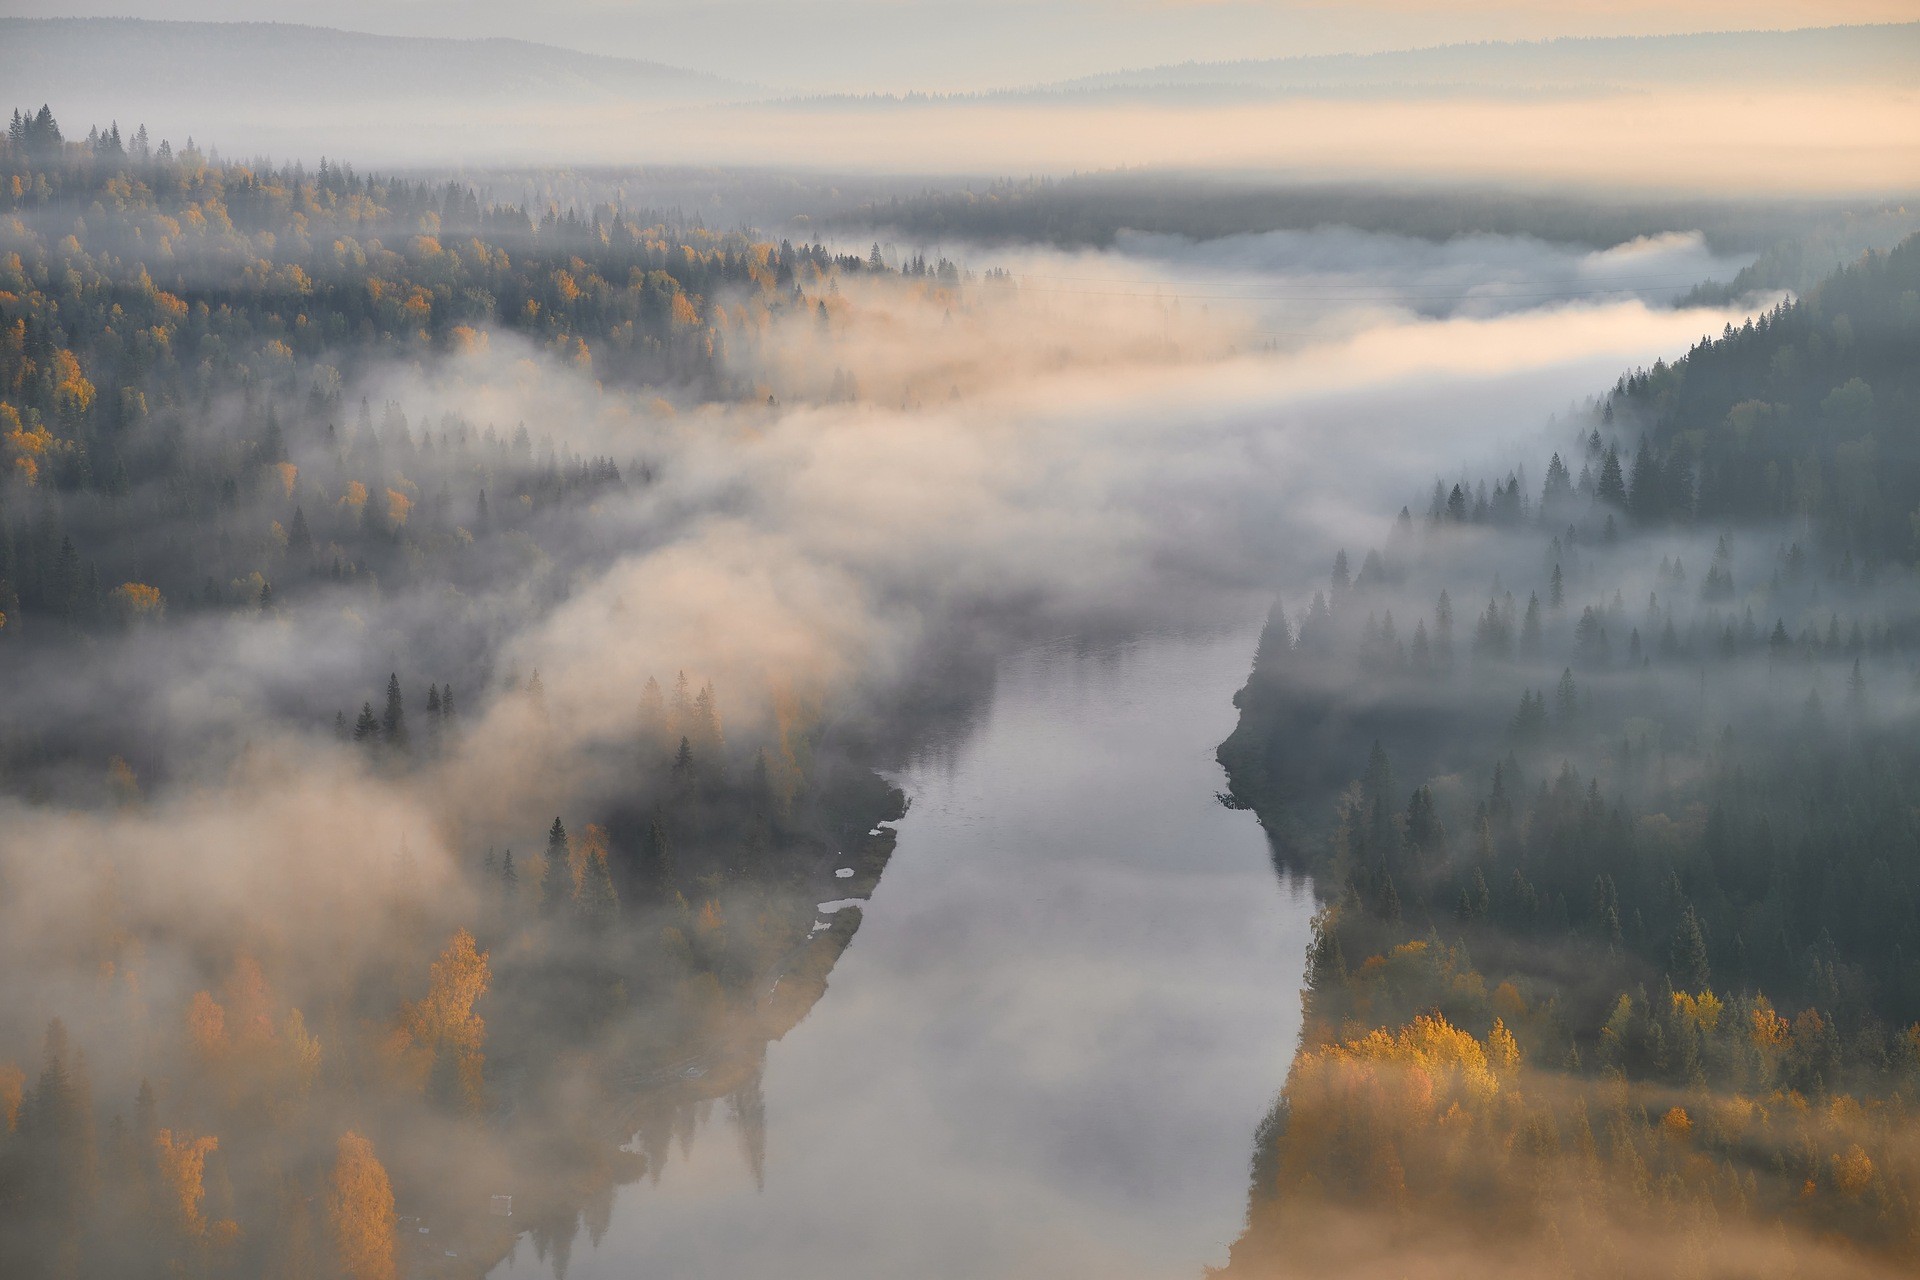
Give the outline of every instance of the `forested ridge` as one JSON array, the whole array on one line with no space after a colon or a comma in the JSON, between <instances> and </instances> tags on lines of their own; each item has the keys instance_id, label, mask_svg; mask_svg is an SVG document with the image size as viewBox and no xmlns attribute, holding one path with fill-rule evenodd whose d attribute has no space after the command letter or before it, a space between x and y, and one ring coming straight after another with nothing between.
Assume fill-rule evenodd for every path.
<instances>
[{"instance_id":1,"label":"forested ridge","mask_svg":"<svg viewBox=\"0 0 1920 1280\"><path fill-rule=\"evenodd\" d=\"M1641 237L1697 231L1718 251L1769 251L1746 283L1752 288L1798 287L1814 281L1793 279L1789 268L1803 256L1824 259L1826 236L1843 242L1866 233L1884 246L1888 227L1896 238L1914 225L1904 205L1862 210L1849 201L1629 197L1585 199L1549 192L1498 192L1443 186L1425 190L1355 182L1282 185L1219 176L1094 173L1065 178L1006 179L867 200L836 219L851 227L883 227L926 238L954 238L986 243L1029 241L1068 247L1113 245L1125 232L1170 235L1201 239L1339 227L1436 241L1479 235L1533 236L1549 242L1613 246ZM1819 237L1807 234L1811 223L1828 229Z\"/></svg>"},{"instance_id":2,"label":"forested ridge","mask_svg":"<svg viewBox=\"0 0 1920 1280\"><path fill-rule=\"evenodd\" d=\"M480 1276L524 1234L561 1269L579 1223L604 1232L616 1186L648 1173L719 1102L757 1175L764 1115L757 1082L766 1045L805 1015L861 918L854 905L820 916L817 901L865 897L889 855L901 794L829 742L823 706L808 688L726 690L681 670L650 681L618 731L586 746L502 640L554 608L621 543L595 532L603 505L655 482L643 431L633 453L582 453L552 428L592 417L596 404L556 403L546 421L489 421L420 399L440 368L553 365L664 423L705 404L765 401L725 358L786 313L826 335L848 308L836 281L889 271L880 260L652 220L611 204L536 210L483 202L471 187L232 161L110 127L70 141L46 108L15 116L0 154L0 663L7 673L0 792L13 832L0 900L61 902L58 939L27 919L10 945L21 975L0 1001L0 1272L40 1276ZM167 815L246 828L291 776L325 789L370 833L403 796L451 808L418 836L456 844L450 869L401 838L290 852L333 812L286 813L242 838L245 904L197 898L224 849L192 847L178 870L162 866ZM518 771L556 799L503 820L472 813L477 725L507 722ZM353 392L397 371L416 380L409 405ZM765 708L764 725L725 732L723 695ZM957 268L914 260L893 275L958 286ZM243 667L272 652L271 679Z\"/></svg>"},{"instance_id":3,"label":"forested ridge","mask_svg":"<svg viewBox=\"0 0 1920 1280\"><path fill-rule=\"evenodd\" d=\"M1570 429L1536 488L1524 473L1439 483L1353 571L1345 551L1296 622L1276 603L1222 756L1234 800L1258 811L1281 863L1311 873L1327 898L1309 958L1304 1035L1284 1093L1256 1146L1250 1220L1229 1272L1339 1271L1418 1256L1411 1274L1453 1275L1500 1241L1558 1274L1896 1275L1920 1262L1913 1133L1920 1096L1920 822L1916 821L1920 552L1920 239L1850 264L1807 292L1669 362L1627 376Z\"/></svg>"},{"instance_id":4,"label":"forested ridge","mask_svg":"<svg viewBox=\"0 0 1920 1280\"><path fill-rule=\"evenodd\" d=\"M565 557L555 555L599 496L647 485L654 461L643 452L584 454L551 436L551 422L476 421L452 406L431 415L350 392L383 369L427 367L462 356L506 368L536 355L651 404L658 419L709 401L765 401L769 392L728 365L729 344L751 344L779 318L797 316L825 331L846 308L836 279L887 270L879 259L647 220L611 204L538 210L482 203L471 187L381 178L323 161L318 170L227 162L112 127L73 143L46 108L14 118L0 164L0 463L0 644L64 646L74 634L283 606L329 592L380 594L437 581L474 593L511 575L549 603L565 590ZM415 675L466 687L497 676L475 635L452 668ZM62 743L18 737L0 747L17 769L68 753ZM958 286L955 266L913 260L899 274ZM822 368L821 394L853 394L849 375Z\"/></svg>"}]
</instances>

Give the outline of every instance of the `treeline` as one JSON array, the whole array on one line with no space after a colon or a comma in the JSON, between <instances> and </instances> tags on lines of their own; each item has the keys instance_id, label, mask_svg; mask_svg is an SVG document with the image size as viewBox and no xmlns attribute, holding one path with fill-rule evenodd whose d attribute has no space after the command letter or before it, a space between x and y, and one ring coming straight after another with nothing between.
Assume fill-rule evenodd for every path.
<instances>
[{"instance_id":1,"label":"treeline","mask_svg":"<svg viewBox=\"0 0 1920 1280\"><path fill-rule=\"evenodd\" d=\"M1620 438L1634 442L1626 507L1639 521L1698 520L1715 522L1799 519L1866 561L1910 563L1920 551L1914 518L1920 511L1920 450L1911 433L1920 409L1920 375L1911 356L1920 346L1920 239L1910 238L1889 252L1869 254L1768 314L1697 346L1684 359L1622 377L1604 410Z\"/></svg>"},{"instance_id":2,"label":"treeline","mask_svg":"<svg viewBox=\"0 0 1920 1280\"><path fill-rule=\"evenodd\" d=\"M1372 185L1334 183L1293 186L1237 181L1110 174L997 181L978 186L875 198L833 218L837 226L890 228L922 241L1039 242L1064 247L1109 247L1123 230L1207 239L1275 231L1306 231L1333 225L1440 241L1463 235L1522 235L1605 248L1647 236L1702 231L1721 252L1758 251L1800 235L1808 224L1844 218L1847 209L1838 202L1658 200L1609 202L1547 194L1458 190L1404 191Z\"/></svg>"},{"instance_id":3,"label":"treeline","mask_svg":"<svg viewBox=\"0 0 1920 1280\"><path fill-rule=\"evenodd\" d=\"M828 347L851 273L903 274L880 259L639 220L617 204L536 210L485 201L471 186L230 161L110 128L73 141L46 110L19 116L0 152L0 616L0 790L22 823L139 824L189 792L247 809L283 783L255 773L254 739L303 739L298 773L335 778L373 831L389 831L396 796L457 847L450 867L406 843L331 851L323 874L237 838L228 874L330 886L294 920L126 888L152 867L92 848L4 849L7 901L56 887L73 926L9 991L0 1066L0 1273L34 1275L359 1277L486 1273L521 1231L562 1252L581 1219L604 1230L613 1187L658 1166L713 1100L729 1100L749 1152L761 1149L757 1071L767 1043L802 1017L860 920L857 908L818 918L817 902L868 892L892 845L874 826L901 811L898 791L822 743L820 708L776 693L764 733L725 735L711 684L649 682L623 730L586 735L500 654L504 640L539 625L588 572L634 545L602 512L652 485L675 404L766 399L734 381L727 354L789 311ZM555 403L544 420L489 422L437 401L432 377L407 403L357 393L370 373L491 367L531 355L572 368L555 394L611 383L620 394L618 456L558 443L550 429L580 407ZM509 724L524 793L571 797L503 821L450 811L471 733L492 714ZM952 282L952 264L908 262L917 289Z\"/></svg>"},{"instance_id":4,"label":"treeline","mask_svg":"<svg viewBox=\"0 0 1920 1280\"><path fill-rule=\"evenodd\" d=\"M200 957L190 997L150 982L140 938L158 925L143 906L102 894L98 911L69 943L103 974L101 990L75 1000L103 1042L90 1047L56 1018L36 1059L0 1063L0 1263L33 1276L386 1277L429 1266L437 1274L482 1276L524 1231L563 1256L583 1216L603 1230L613 1187L660 1167L709 1101L727 1098L751 1159L765 1148L757 1081L766 1044L803 1017L860 920L856 909L820 921L814 904L825 895L870 891L891 849L891 835L867 834L904 810L900 794L873 775L817 754L817 732L794 714L766 748L728 748L711 683L696 691L682 674L669 692L649 681L628 740L632 785L574 830L558 815L525 848L493 846L461 863L457 884L428 887L404 846L394 851L397 900L382 905L394 934L380 949L340 947L324 972L301 968L276 922L261 919ZM378 769L398 776L428 765L461 731L436 684L416 736L395 675L382 714L360 737ZM512 693L538 721L546 714L538 675ZM126 1090L101 1087L94 1064L106 1059L111 1079L138 1081ZM131 1041L103 1029L124 1022L146 1029Z\"/></svg>"},{"instance_id":5,"label":"treeline","mask_svg":"<svg viewBox=\"0 0 1920 1280\"><path fill-rule=\"evenodd\" d=\"M616 199L536 208L484 199L472 184L363 174L349 165L238 163L111 126L75 141L45 107L15 116L0 152L0 646L27 646L51 661L78 636L108 637L233 613L280 620L321 599L362 617L370 605L430 585L463 593L434 635L439 676L481 695L499 684L491 653L504 581L525 585L514 607L542 610L563 598L584 557L611 554L588 527L596 502L649 485L677 405L768 400L731 356L787 316L827 354L848 307L838 282L853 275L904 278L913 288L955 289L965 278L954 263L856 254L644 219ZM550 434L576 407L555 404L546 420L486 422L428 403L369 400L356 389L397 369L503 369L530 351L578 379L622 391L620 454L573 450ZM80 707L47 718L11 717L0 731L0 775L12 789L77 785L65 762L126 758L143 778L165 777L170 762L141 740L138 709L107 718ZM331 705L339 690L295 691L295 719ZM845 398L853 382L829 364L818 381Z\"/></svg>"},{"instance_id":6,"label":"treeline","mask_svg":"<svg viewBox=\"0 0 1920 1280\"><path fill-rule=\"evenodd\" d=\"M1889 512L1920 500L1905 464L1875 468L1872 493L1846 486L1849 448L1888 449L1918 430L1908 364L1917 242L1843 270L1808 297L1618 386L1574 448L1581 476L1554 455L1537 498L1520 477L1437 485L1423 522L1406 510L1356 576L1343 556L1295 629L1276 605L1222 756L1236 801L1257 809L1280 858L1312 873L1327 900L1309 959L1304 1033L1284 1096L1257 1143L1250 1224L1230 1270L1268 1275L1281 1263L1328 1274L1418 1256L1434 1275L1501 1269L1500 1250L1522 1250L1559 1273L1872 1274L1920 1262L1912 1139L1920 1095L1920 826L1917 822L1920 613L1911 536ZM1449 587L1475 577L1492 587L1456 619Z\"/></svg>"}]
</instances>

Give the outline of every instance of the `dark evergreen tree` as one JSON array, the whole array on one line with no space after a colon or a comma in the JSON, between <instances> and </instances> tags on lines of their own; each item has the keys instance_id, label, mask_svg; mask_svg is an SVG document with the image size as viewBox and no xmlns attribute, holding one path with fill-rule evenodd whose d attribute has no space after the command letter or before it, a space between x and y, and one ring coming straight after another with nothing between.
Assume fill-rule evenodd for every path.
<instances>
[{"instance_id":1,"label":"dark evergreen tree","mask_svg":"<svg viewBox=\"0 0 1920 1280\"><path fill-rule=\"evenodd\" d=\"M1668 968L1669 977L1676 989L1691 992L1711 990L1711 975L1706 941L1693 906L1689 903L1685 907L1674 932L1669 951Z\"/></svg>"},{"instance_id":2,"label":"dark evergreen tree","mask_svg":"<svg viewBox=\"0 0 1920 1280\"><path fill-rule=\"evenodd\" d=\"M570 841L560 817L556 816L549 831L545 857L545 865L541 880L541 911L549 915L556 914L571 898Z\"/></svg>"},{"instance_id":3,"label":"dark evergreen tree","mask_svg":"<svg viewBox=\"0 0 1920 1280\"><path fill-rule=\"evenodd\" d=\"M383 740L392 750L405 751L410 743L405 717L401 688L396 673L392 673L386 689L384 715L381 723Z\"/></svg>"}]
</instances>

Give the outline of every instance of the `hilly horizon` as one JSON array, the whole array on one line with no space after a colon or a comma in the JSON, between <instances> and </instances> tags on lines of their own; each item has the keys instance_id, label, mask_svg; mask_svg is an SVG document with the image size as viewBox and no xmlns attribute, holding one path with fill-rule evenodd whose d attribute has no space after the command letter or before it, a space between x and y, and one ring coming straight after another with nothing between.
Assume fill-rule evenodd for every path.
<instances>
[{"instance_id":1,"label":"hilly horizon","mask_svg":"<svg viewBox=\"0 0 1920 1280\"><path fill-rule=\"evenodd\" d=\"M619 1276L970 1280L1890 1280L1920 1276L1920 19L1914 0L334 0L0 0L0 833L0 1280L561 1280Z\"/></svg>"},{"instance_id":2,"label":"hilly horizon","mask_svg":"<svg viewBox=\"0 0 1920 1280\"><path fill-rule=\"evenodd\" d=\"M390 95L404 82L408 93L542 93L580 101L835 101L864 94L780 91L690 67L507 37L395 36L306 23L191 21L122 17L58 18L0 17L0 74L23 99L107 95L245 91L273 101L308 92ZM870 100L987 98L1197 90L1344 95L1356 92L1589 91L1684 83L1717 84L1765 78L1769 83L1920 82L1920 21L1629 37L1580 37L1420 45L1392 51L1173 62L1121 68L1080 77L959 94L873 94ZM219 63L217 89L195 65Z\"/></svg>"},{"instance_id":3,"label":"hilly horizon","mask_svg":"<svg viewBox=\"0 0 1920 1280\"><path fill-rule=\"evenodd\" d=\"M419 97L490 98L540 95L550 101L695 101L737 97L753 91L746 83L663 63L589 53L519 39L389 36L311 25L270 22L187 22L133 18L34 18L0 17L0 81L34 103L59 98L86 113L105 103L123 115L153 101L192 107L240 94L269 108L318 96L376 101Z\"/></svg>"},{"instance_id":4,"label":"hilly horizon","mask_svg":"<svg viewBox=\"0 0 1920 1280\"><path fill-rule=\"evenodd\" d=\"M1078 93L1104 91L1222 88L1306 93L1370 90L1613 89L1648 85L1742 83L1764 78L1773 84L1920 80L1920 22L1802 28L1782 31L1748 30L1636 37L1566 37L1537 41L1486 41L1418 47L1386 52L1165 63L1086 76L1035 87L1032 92Z\"/></svg>"}]
</instances>

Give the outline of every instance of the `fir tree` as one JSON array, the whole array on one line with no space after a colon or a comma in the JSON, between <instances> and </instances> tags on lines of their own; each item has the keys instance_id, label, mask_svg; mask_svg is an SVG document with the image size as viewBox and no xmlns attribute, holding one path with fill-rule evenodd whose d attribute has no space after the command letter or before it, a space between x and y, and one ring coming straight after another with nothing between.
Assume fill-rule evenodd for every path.
<instances>
[{"instance_id":1,"label":"fir tree","mask_svg":"<svg viewBox=\"0 0 1920 1280\"><path fill-rule=\"evenodd\" d=\"M396 673L391 673L386 692L385 711L381 722L383 739L389 748L403 752L408 746L409 738L405 718L401 688Z\"/></svg>"},{"instance_id":2,"label":"fir tree","mask_svg":"<svg viewBox=\"0 0 1920 1280\"><path fill-rule=\"evenodd\" d=\"M1617 507L1625 507L1627 500L1627 492L1618 453L1612 445L1608 445L1603 458L1601 473L1596 486L1595 495L1598 500Z\"/></svg>"},{"instance_id":3,"label":"fir tree","mask_svg":"<svg viewBox=\"0 0 1920 1280\"><path fill-rule=\"evenodd\" d=\"M1688 903L1676 928L1669 949L1669 977L1678 990L1697 993L1710 990L1711 976L1705 939L1695 909Z\"/></svg>"},{"instance_id":4,"label":"fir tree","mask_svg":"<svg viewBox=\"0 0 1920 1280\"><path fill-rule=\"evenodd\" d=\"M545 865L541 879L541 911L550 916L557 912L561 904L571 898L570 843L560 816L556 816L549 830Z\"/></svg>"}]
</instances>

